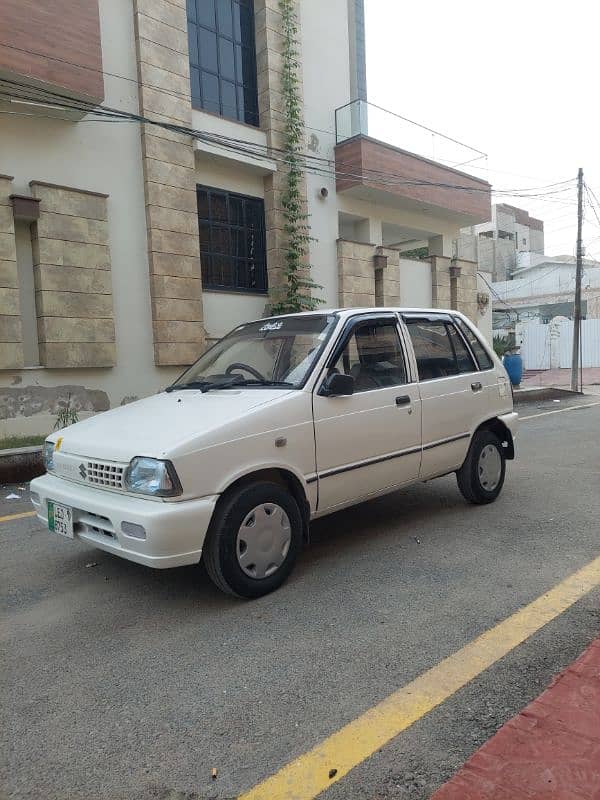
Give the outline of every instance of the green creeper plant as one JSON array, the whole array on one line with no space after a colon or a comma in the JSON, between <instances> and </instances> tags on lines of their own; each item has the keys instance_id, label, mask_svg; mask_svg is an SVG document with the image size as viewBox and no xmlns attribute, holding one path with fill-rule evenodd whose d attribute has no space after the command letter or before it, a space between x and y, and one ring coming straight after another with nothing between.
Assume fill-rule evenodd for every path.
<instances>
[{"instance_id":1,"label":"green creeper plant","mask_svg":"<svg viewBox=\"0 0 600 800\"><path fill-rule=\"evenodd\" d=\"M284 275L286 279L277 301L273 303L271 313L278 314L292 313L315 309L323 300L312 296L312 292L322 288L310 278L311 266L306 263L311 239L308 215L305 211L302 196L304 126L300 90L299 65L298 22L294 0L279 0L283 41L282 66L282 91L284 107L284 159L287 167L285 187L281 202L286 238Z\"/></svg>"}]
</instances>

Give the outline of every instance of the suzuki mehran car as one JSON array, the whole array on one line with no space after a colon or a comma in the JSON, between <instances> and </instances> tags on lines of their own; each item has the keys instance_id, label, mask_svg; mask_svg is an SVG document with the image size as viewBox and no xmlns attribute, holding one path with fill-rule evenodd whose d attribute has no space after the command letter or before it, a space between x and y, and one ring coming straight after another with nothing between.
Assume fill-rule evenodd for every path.
<instances>
[{"instance_id":1,"label":"suzuki mehran car","mask_svg":"<svg viewBox=\"0 0 600 800\"><path fill-rule=\"evenodd\" d=\"M279 587L290 573L304 543L308 541L311 520L411 484L456 472L459 490L472 504L492 503L498 496L504 483L506 460L513 459L517 417L507 374L492 349L465 317L454 311L370 308L329 310L275 317L241 324L201 356L173 385L156 395L90 418L51 435L44 446L47 474L31 482L31 496L38 515L54 534L83 542L148 567L167 568L204 562L210 578L224 591L245 598L258 597Z\"/></svg>"}]
</instances>

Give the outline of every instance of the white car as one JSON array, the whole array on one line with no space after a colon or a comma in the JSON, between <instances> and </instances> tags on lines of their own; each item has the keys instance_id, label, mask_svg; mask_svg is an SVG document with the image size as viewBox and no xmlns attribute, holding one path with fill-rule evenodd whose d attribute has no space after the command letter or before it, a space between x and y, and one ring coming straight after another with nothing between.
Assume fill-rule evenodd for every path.
<instances>
[{"instance_id":1,"label":"white car","mask_svg":"<svg viewBox=\"0 0 600 800\"><path fill-rule=\"evenodd\" d=\"M472 503L489 503L497 498L504 483L506 459L513 459L517 417L513 410L512 392L504 367L470 322L455 310L345 309L280 316L240 325L208 351L164 392L85 420L48 437L45 448L47 474L31 482L31 496L39 518L56 534L77 539L118 556L158 569L194 564L203 559L211 579L225 592L250 599L276 589L288 576L309 533L310 520L411 484L455 472L462 495Z\"/></svg>"}]
</instances>

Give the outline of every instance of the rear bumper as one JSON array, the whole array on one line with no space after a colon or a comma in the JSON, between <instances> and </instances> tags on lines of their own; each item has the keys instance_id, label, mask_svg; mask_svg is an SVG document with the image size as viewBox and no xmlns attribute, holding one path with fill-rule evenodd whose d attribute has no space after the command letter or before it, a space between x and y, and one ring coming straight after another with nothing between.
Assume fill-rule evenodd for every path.
<instances>
[{"instance_id":1,"label":"rear bumper","mask_svg":"<svg viewBox=\"0 0 600 800\"><path fill-rule=\"evenodd\" d=\"M498 417L499 420L504 423L511 433L513 439L516 437L518 429L518 413L513 411L508 413L503 414Z\"/></svg>"},{"instance_id":2,"label":"rear bumper","mask_svg":"<svg viewBox=\"0 0 600 800\"><path fill-rule=\"evenodd\" d=\"M72 507L75 538L128 560L154 568L168 568L197 563L200 558L203 544L218 497L214 496L179 502L161 502L77 485L51 475L47 474L31 482L32 501L40 521L47 526L47 500ZM127 535L121 528L124 521L144 528L145 538Z\"/></svg>"}]
</instances>

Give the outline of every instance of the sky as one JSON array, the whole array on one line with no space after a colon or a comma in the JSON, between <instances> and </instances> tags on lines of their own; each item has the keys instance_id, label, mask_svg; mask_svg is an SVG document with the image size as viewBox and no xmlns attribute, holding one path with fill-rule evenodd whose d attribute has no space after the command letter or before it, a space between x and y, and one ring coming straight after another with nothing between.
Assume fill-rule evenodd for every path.
<instances>
[{"instance_id":1,"label":"sky","mask_svg":"<svg viewBox=\"0 0 600 800\"><path fill-rule=\"evenodd\" d=\"M502 0L498 3L470 0L365 0L368 100L487 153L487 167L472 172L488 179L495 189L534 189L570 179L574 182L531 194L562 190L542 198L496 198L528 210L531 215L545 220L546 255L575 254L577 201L575 180L579 166L584 169L584 179L599 199L595 209L600 218L600 4L595 0L519 0ZM588 257L600 258L600 223L589 204L585 208L583 239ZM390 142L402 148L402 141Z\"/></svg>"}]
</instances>

